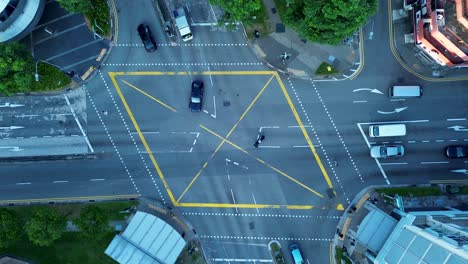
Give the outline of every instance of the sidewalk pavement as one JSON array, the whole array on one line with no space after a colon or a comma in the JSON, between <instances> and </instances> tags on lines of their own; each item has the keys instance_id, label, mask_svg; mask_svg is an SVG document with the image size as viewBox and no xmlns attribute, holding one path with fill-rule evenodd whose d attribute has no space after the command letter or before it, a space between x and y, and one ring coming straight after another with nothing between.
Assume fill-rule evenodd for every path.
<instances>
[{"instance_id":1,"label":"sidewalk pavement","mask_svg":"<svg viewBox=\"0 0 468 264\"><path fill-rule=\"evenodd\" d=\"M267 24L270 32L267 36L261 31L259 39L252 36L247 36L257 56L272 68L290 76L305 79L316 78L332 78L337 80L349 78L358 69L360 62L359 39L357 34L351 39L349 44L344 44L335 46L313 43L301 38L295 31L286 27L282 22L275 5L274 0L263 0L268 16ZM315 72L322 62L327 62L340 72L333 76L316 76ZM286 55L289 59L283 60L281 55Z\"/></svg>"}]
</instances>

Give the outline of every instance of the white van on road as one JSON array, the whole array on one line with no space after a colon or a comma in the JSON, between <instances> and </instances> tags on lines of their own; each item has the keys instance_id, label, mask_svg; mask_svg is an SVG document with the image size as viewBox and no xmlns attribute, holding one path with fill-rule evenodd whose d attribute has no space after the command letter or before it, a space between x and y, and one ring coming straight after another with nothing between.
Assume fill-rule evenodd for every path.
<instances>
[{"instance_id":1,"label":"white van on road","mask_svg":"<svg viewBox=\"0 0 468 264\"><path fill-rule=\"evenodd\" d=\"M405 124L384 124L382 125L370 125L369 128L369 133L370 137L388 137L401 136L405 136L406 134L406 128Z\"/></svg>"}]
</instances>

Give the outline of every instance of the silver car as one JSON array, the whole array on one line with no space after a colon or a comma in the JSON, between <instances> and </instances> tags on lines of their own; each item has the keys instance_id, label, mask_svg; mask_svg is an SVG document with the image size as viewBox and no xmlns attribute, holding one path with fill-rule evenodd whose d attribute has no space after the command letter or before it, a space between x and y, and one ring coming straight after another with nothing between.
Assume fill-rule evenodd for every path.
<instances>
[{"instance_id":1,"label":"silver car","mask_svg":"<svg viewBox=\"0 0 468 264\"><path fill-rule=\"evenodd\" d=\"M380 145L382 146L375 146L371 147L370 152L371 157L376 158L384 158L404 155L404 148L402 145L398 145L390 146Z\"/></svg>"}]
</instances>

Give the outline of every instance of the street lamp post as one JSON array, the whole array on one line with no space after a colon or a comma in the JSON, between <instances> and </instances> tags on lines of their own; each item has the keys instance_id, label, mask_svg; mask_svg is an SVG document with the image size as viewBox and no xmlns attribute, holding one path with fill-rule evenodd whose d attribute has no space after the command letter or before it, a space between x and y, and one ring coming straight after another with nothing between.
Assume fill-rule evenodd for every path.
<instances>
[{"instance_id":1,"label":"street lamp post","mask_svg":"<svg viewBox=\"0 0 468 264\"><path fill-rule=\"evenodd\" d=\"M38 67L38 63L41 62L48 64L57 68L59 69L61 68L53 64L43 60L37 60L35 64L35 72L34 77L35 75L35 81L38 82L39 80Z\"/></svg>"}]
</instances>

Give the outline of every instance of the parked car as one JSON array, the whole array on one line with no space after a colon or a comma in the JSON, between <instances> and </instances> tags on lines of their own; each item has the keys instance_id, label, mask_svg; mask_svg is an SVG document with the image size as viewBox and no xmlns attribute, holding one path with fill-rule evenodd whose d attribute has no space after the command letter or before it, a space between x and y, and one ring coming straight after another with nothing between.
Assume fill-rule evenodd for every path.
<instances>
[{"instance_id":1,"label":"parked car","mask_svg":"<svg viewBox=\"0 0 468 264\"><path fill-rule=\"evenodd\" d=\"M203 99L204 88L204 84L201 80L196 80L192 82L191 89L191 94L189 104L189 108L190 108L192 112L197 112L201 111L202 107Z\"/></svg>"},{"instance_id":2,"label":"parked car","mask_svg":"<svg viewBox=\"0 0 468 264\"><path fill-rule=\"evenodd\" d=\"M468 156L468 146L448 146L445 151L447 157L450 158L467 158Z\"/></svg>"},{"instance_id":3,"label":"parked car","mask_svg":"<svg viewBox=\"0 0 468 264\"><path fill-rule=\"evenodd\" d=\"M370 152L371 157L376 158L384 158L404 155L404 148L402 145L388 146L382 145L380 146L375 146L371 147Z\"/></svg>"},{"instance_id":4,"label":"parked car","mask_svg":"<svg viewBox=\"0 0 468 264\"><path fill-rule=\"evenodd\" d=\"M300 251L299 246L299 245L295 243L291 245L290 244L289 249L293 258L295 264L303 264L304 262L302 255Z\"/></svg>"},{"instance_id":5,"label":"parked car","mask_svg":"<svg viewBox=\"0 0 468 264\"><path fill-rule=\"evenodd\" d=\"M137 30L140 37L147 52L151 52L156 50L157 49L157 45L153 37L150 29L148 25L146 24L140 24Z\"/></svg>"}]
</instances>

